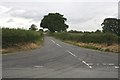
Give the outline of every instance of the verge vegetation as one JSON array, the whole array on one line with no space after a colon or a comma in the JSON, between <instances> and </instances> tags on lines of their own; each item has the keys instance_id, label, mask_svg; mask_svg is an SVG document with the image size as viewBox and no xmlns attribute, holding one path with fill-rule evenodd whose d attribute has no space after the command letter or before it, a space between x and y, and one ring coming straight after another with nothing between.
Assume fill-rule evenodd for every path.
<instances>
[{"instance_id":1,"label":"verge vegetation","mask_svg":"<svg viewBox=\"0 0 120 80\"><path fill-rule=\"evenodd\" d=\"M2 51L3 53L15 51L18 50L16 51L21 50L25 49L23 50L31 49L39 47L39 45L41 45L43 41L43 33L41 32L39 32L31 30L16 29L2 28Z\"/></svg>"},{"instance_id":2,"label":"verge vegetation","mask_svg":"<svg viewBox=\"0 0 120 80\"><path fill-rule=\"evenodd\" d=\"M69 33L66 32L62 33L53 33L49 34L51 35L68 43L69 43L82 47L93 49L99 50L112 52L116 52L116 53L120 52L118 48L120 43L119 44L120 36L119 38L116 34L110 33L93 33L95 32L87 33Z\"/></svg>"}]
</instances>

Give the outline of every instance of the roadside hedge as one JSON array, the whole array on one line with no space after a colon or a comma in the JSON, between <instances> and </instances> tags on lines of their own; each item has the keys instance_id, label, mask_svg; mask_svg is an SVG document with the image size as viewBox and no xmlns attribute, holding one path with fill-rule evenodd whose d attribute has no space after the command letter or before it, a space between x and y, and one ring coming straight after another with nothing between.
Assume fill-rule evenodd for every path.
<instances>
[{"instance_id":1,"label":"roadside hedge","mask_svg":"<svg viewBox=\"0 0 120 80\"><path fill-rule=\"evenodd\" d=\"M90 43L104 43L110 45L114 43L119 43L120 39L120 36L119 38L116 34L110 33L55 33L51 34L51 35L62 40L67 40L79 42Z\"/></svg>"},{"instance_id":2,"label":"roadside hedge","mask_svg":"<svg viewBox=\"0 0 120 80\"><path fill-rule=\"evenodd\" d=\"M41 39L43 35L42 36L42 32L32 31L30 30L16 29L2 28L2 47L5 48L17 45L18 44L31 43L35 43L36 41Z\"/></svg>"}]
</instances>

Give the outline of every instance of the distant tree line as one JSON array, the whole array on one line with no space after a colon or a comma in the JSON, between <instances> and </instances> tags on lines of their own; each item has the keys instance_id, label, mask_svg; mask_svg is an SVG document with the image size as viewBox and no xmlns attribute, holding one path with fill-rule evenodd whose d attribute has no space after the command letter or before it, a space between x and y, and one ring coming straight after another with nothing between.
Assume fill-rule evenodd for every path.
<instances>
[{"instance_id":1,"label":"distant tree line","mask_svg":"<svg viewBox=\"0 0 120 80\"><path fill-rule=\"evenodd\" d=\"M96 29L98 30L90 32L88 31L83 31L71 30L67 32L71 33L101 33L103 31Z\"/></svg>"},{"instance_id":2,"label":"distant tree line","mask_svg":"<svg viewBox=\"0 0 120 80\"><path fill-rule=\"evenodd\" d=\"M29 29L29 30L33 30L36 31L37 30L37 26L34 24L32 24Z\"/></svg>"},{"instance_id":3,"label":"distant tree line","mask_svg":"<svg viewBox=\"0 0 120 80\"><path fill-rule=\"evenodd\" d=\"M105 19L104 20L102 24L100 25L104 26L101 28L103 28L103 32L109 32L114 33L120 36L120 19L114 18L107 18Z\"/></svg>"},{"instance_id":4,"label":"distant tree line","mask_svg":"<svg viewBox=\"0 0 120 80\"><path fill-rule=\"evenodd\" d=\"M36 31L37 29L38 31L43 32L43 29L39 29L39 30L38 29L36 25L34 24L32 24L29 29L29 30Z\"/></svg>"},{"instance_id":5,"label":"distant tree line","mask_svg":"<svg viewBox=\"0 0 120 80\"><path fill-rule=\"evenodd\" d=\"M38 30L43 32L43 29L45 28L49 29L45 32L49 31L54 33L55 32L67 32L68 26L69 27L65 22L66 20L67 22L67 18L64 17L64 15L62 15L59 13L49 13L49 14L44 16L42 20L41 19L40 27L44 28L42 29L40 29ZM83 31L72 30L68 31L70 33L99 33L103 32L104 33L109 33L107 32L117 34L119 37L120 35L120 19L114 18L105 18L102 24L101 25L103 30L102 31L97 29L97 30L93 32L94 31L90 32L86 31L82 32ZM37 30L37 26L34 24L32 24L29 29L32 30L36 31Z\"/></svg>"},{"instance_id":6,"label":"distant tree line","mask_svg":"<svg viewBox=\"0 0 120 80\"><path fill-rule=\"evenodd\" d=\"M103 30L102 31L97 29L97 30L93 32L94 31L90 32L86 31L82 32L83 31L71 30L67 32L74 33L102 33L100 32L107 33L113 33L118 35L119 37L120 35L120 19L114 18L105 18L102 24L101 25Z\"/></svg>"}]
</instances>

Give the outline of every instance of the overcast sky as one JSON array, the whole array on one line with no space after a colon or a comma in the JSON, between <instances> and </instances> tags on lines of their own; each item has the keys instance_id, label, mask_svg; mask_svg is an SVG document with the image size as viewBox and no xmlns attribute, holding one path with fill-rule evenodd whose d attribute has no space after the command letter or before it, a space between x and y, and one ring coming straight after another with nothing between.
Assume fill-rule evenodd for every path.
<instances>
[{"instance_id":1,"label":"overcast sky","mask_svg":"<svg viewBox=\"0 0 120 80\"><path fill-rule=\"evenodd\" d=\"M118 2L119 0L83 0L1 0L0 3L0 26L4 27L17 28L19 28L17 27L27 29L29 28L31 24L35 24L39 27L38 28L40 27L40 22L44 15L46 15L49 13L53 13L57 12L64 15L67 19L67 20L66 24L70 25L68 30L74 29L72 30L89 31L94 31L98 29L102 30L101 24L105 18L117 18L118 16Z\"/></svg>"}]
</instances>

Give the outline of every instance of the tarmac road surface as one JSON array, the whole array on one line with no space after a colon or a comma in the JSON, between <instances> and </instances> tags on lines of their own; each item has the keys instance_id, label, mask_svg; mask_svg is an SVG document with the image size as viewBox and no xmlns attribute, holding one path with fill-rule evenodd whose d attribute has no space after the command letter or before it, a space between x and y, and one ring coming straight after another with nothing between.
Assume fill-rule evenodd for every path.
<instances>
[{"instance_id":1,"label":"tarmac road surface","mask_svg":"<svg viewBox=\"0 0 120 80\"><path fill-rule=\"evenodd\" d=\"M118 54L114 53L103 52L95 50L88 49L82 48L75 46L62 42L61 41L51 37L47 37L47 35L44 39L44 46L41 48L33 50L27 51L23 51L14 53L6 54L2 56L2 77L5 78L118 78L118 71L119 67L118 60Z\"/></svg>"}]
</instances>

